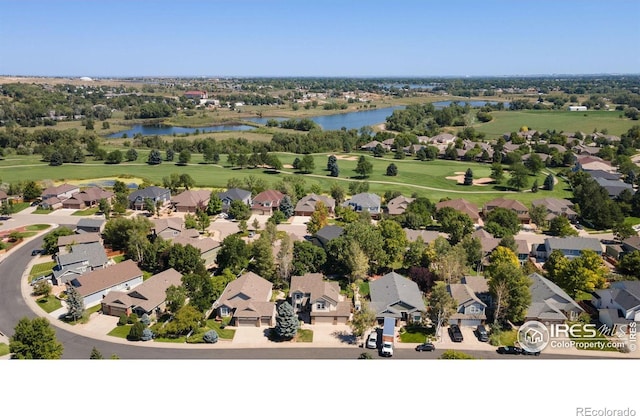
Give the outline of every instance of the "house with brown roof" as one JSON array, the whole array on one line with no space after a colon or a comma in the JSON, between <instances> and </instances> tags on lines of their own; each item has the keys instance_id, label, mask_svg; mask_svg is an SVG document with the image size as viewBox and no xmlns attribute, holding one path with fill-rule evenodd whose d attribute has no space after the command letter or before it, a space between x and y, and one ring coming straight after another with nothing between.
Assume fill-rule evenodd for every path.
<instances>
[{"instance_id":1,"label":"house with brown roof","mask_svg":"<svg viewBox=\"0 0 640 416\"><path fill-rule=\"evenodd\" d=\"M214 304L215 315L217 319L223 319L231 316L231 325L238 326L274 326L275 322L276 308L275 303L271 301L272 295L273 284L260 276L252 272L248 272L239 277L228 284L219 298Z\"/></svg>"},{"instance_id":2,"label":"house with brown roof","mask_svg":"<svg viewBox=\"0 0 640 416\"><path fill-rule=\"evenodd\" d=\"M446 207L449 207L468 215L474 223L478 223L480 220L480 216L478 206L464 199L460 198L461 199L453 199L449 200L441 201L436 204L436 211Z\"/></svg>"},{"instance_id":3,"label":"house with brown roof","mask_svg":"<svg viewBox=\"0 0 640 416\"><path fill-rule=\"evenodd\" d=\"M387 204L387 213L390 215L399 215L403 214L406 210L409 204L415 200L415 198L410 198L401 195L397 197L390 200Z\"/></svg>"},{"instance_id":4,"label":"house with brown roof","mask_svg":"<svg viewBox=\"0 0 640 416\"><path fill-rule=\"evenodd\" d=\"M525 205L518 201L513 199L497 198L484 204L482 212L485 218L489 213L496 208L503 208L514 211L517 214L518 218L522 224L529 224L530 222L529 209Z\"/></svg>"},{"instance_id":5,"label":"house with brown roof","mask_svg":"<svg viewBox=\"0 0 640 416\"><path fill-rule=\"evenodd\" d=\"M136 264L133 260L126 260L112 266L92 271L74 278L66 284L73 286L83 298L85 307L90 307L100 303L107 294L112 291L127 291L139 285L143 282L143 274Z\"/></svg>"},{"instance_id":6,"label":"house with brown roof","mask_svg":"<svg viewBox=\"0 0 640 416\"><path fill-rule=\"evenodd\" d=\"M279 209L280 203L284 195L281 191L270 189L262 192L258 194L253 198L251 208L253 213L263 215L272 215L274 211Z\"/></svg>"},{"instance_id":7,"label":"house with brown roof","mask_svg":"<svg viewBox=\"0 0 640 416\"><path fill-rule=\"evenodd\" d=\"M485 323L486 319L486 315L485 311L488 306L481 300L480 300L469 286L465 284L447 284L447 290L451 296L456 302L456 310L449 318L449 324L455 324L466 327L475 327Z\"/></svg>"},{"instance_id":8,"label":"house with brown roof","mask_svg":"<svg viewBox=\"0 0 640 416\"><path fill-rule=\"evenodd\" d=\"M574 204L570 201L566 199L554 198L547 197L547 198L536 199L532 201L532 207L542 206L546 208L547 212L546 221L549 221L559 216L564 216L572 222L576 221L579 215L573 210Z\"/></svg>"},{"instance_id":9,"label":"house with brown roof","mask_svg":"<svg viewBox=\"0 0 640 416\"><path fill-rule=\"evenodd\" d=\"M201 238L192 238L180 235L172 240L173 244L179 244L185 246L190 245L199 250L203 261L206 268L210 268L214 266L217 254L221 247L221 242L209 237Z\"/></svg>"},{"instance_id":10,"label":"house with brown roof","mask_svg":"<svg viewBox=\"0 0 640 416\"><path fill-rule=\"evenodd\" d=\"M338 282L334 282L324 281L322 273L308 273L302 276L292 276L290 287L290 300L295 312L298 313L300 318L304 321L311 324L345 324L349 321L351 314L351 302L340 294L340 288Z\"/></svg>"},{"instance_id":11,"label":"house with brown roof","mask_svg":"<svg viewBox=\"0 0 640 416\"><path fill-rule=\"evenodd\" d=\"M110 202L114 196L113 192L105 190L99 187L90 187L75 193L70 198L63 200L63 208L70 209L81 209L93 207L98 205L101 199L104 199Z\"/></svg>"},{"instance_id":12,"label":"house with brown roof","mask_svg":"<svg viewBox=\"0 0 640 416\"><path fill-rule=\"evenodd\" d=\"M404 230L406 237L409 242L415 242L419 238L421 238L424 244L428 244L432 242L441 236L444 238L448 238L448 234L432 230L416 230L405 228L402 230Z\"/></svg>"},{"instance_id":13,"label":"house with brown roof","mask_svg":"<svg viewBox=\"0 0 640 416\"><path fill-rule=\"evenodd\" d=\"M185 228L182 218L174 217L167 218L151 219L152 225L151 232L153 236L159 236L166 240L169 240L188 233L190 237L198 237L200 233L196 230L190 230Z\"/></svg>"},{"instance_id":14,"label":"house with brown roof","mask_svg":"<svg viewBox=\"0 0 640 416\"><path fill-rule=\"evenodd\" d=\"M43 201L50 198L57 198L61 201L70 198L74 194L80 192L80 190L78 186L65 183L58 186L53 186L47 188L42 192L41 197Z\"/></svg>"},{"instance_id":15,"label":"house with brown roof","mask_svg":"<svg viewBox=\"0 0 640 416\"><path fill-rule=\"evenodd\" d=\"M611 162L607 161L596 156L587 155L576 157L576 160L574 170L577 171L581 170L584 171L600 170L608 172L616 172L617 168L611 164Z\"/></svg>"},{"instance_id":16,"label":"house with brown roof","mask_svg":"<svg viewBox=\"0 0 640 416\"><path fill-rule=\"evenodd\" d=\"M117 291L111 291L101 300L101 310L103 314L114 316L129 315L134 312L139 316L146 314L149 316L158 316L166 310L166 289L173 285L177 287L182 285L182 274L171 268L154 275L133 289L125 292Z\"/></svg>"},{"instance_id":17,"label":"house with brown roof","mask_svg":"<svg viewBox=\"0 0 640 416\"><path fill-rule=\"evenodd\" d=\"M335 201L333 198L323 195L319 195L312 193L300 199L296 205L294 212L294 215L299 216L311 216L315 210L316 204L318 201L322 201L330 214L333 214L335 210Z\"/></svg>"},{"instance_id":18,"label":"house with brown roof","mask_svg":"<svg viewBox=\"0 0 640 416\"><path fill-rule=\"evenodd\" d=\"M202 189L203 190L187 190L171 198L171 203L176 212L193 213L199 210L204 210L206 209L210 199L211 191Z\"/></svg>"}]
</instances>

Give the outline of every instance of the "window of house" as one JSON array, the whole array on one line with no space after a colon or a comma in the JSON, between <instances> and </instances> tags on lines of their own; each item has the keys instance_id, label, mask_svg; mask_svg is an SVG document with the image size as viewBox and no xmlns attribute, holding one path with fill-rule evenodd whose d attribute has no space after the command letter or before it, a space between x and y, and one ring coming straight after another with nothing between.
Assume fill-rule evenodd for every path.
<instances>
[{"instance_id":1,"label":"window of house","mask_svg":"<svg viewBox=\"0 0 640 416\"><path fill-rule=\"evenodd\" d=\"M316 309L325 309L325 303L323 302L317 302L316 305Z\"/></svg>"},{"instance_id":2,"label":"window of house","mask_svg":"<svg viewBox=\"0 0 640 416\"><path fill-rule=\"evenodd\" d=\"M221 307L220 310L220 315L224 317L229 315L229 311L228 307Z\"/></svg>"}]
</instances>

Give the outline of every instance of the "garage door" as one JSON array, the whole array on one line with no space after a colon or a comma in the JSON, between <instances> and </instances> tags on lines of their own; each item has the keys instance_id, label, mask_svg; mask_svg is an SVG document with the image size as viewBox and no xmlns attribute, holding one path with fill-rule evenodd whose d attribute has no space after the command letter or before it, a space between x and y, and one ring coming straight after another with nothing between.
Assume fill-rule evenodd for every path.
<instances>
[{"instance_id":1,"label":"garage door","mask_svg":"<svg viewBox=\"0 0 640 416\"><path fill-rule=\"evenodd\" d=\"M314 323L315 324L334 324L334 317L329 316L315 316L317 317L313 317Z\"/></svg>"},{"instance_id":2,"label":"garage door","mask_svg":"<svg viewBox=\"0 0 640 416\"><path fill-rule=\"evenodd\" d=\"M474 320L468 319L470 320L462 320L460 324L460 326L465 327L476 327L482 323L481 320Z\"/></svg>"},{"instance_id":3,"label":"garage door","mask_svg":"<svg viewBox=\"0 0 640 416\"><path fill-rule=\"evenodd\" d=\"M237 318L238 327L239 326L249 326L253 327L257 326L257 322L258 322L256 318Z\"/></svg>"}]
</instances>

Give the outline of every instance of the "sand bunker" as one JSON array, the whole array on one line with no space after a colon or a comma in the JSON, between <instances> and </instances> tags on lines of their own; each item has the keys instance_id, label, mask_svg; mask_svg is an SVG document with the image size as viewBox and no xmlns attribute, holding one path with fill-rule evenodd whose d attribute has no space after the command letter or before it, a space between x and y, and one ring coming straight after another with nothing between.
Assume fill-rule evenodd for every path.
<instances>
[{"instance_id":1,"label":"sand bunker","mask_svg":"<svg viewBox=\"0 0 640 416\"><path fill-rule=\"evenodd\" d=\"M336 157L336 159L343 160L347 160L354 161L359 159L355 156L336 155L335 155Z\"/></svg>"},{"instance_id":2,"label":"sand bunker","mask_svg":"<svg viewBox=\"0 0 640 416\"><path fill-rule=\"evenodd\" d=\"M492 183L494 180L490 178L478 178L473 180L473 185L478 186L487 186L487 184ZM462 174L455 176L446 177L446 179L450 180L454 180L459 184L464 184L464 171ZM457 173L461 173L459 172L454 172Z\"/></svg>"}]
</instances>

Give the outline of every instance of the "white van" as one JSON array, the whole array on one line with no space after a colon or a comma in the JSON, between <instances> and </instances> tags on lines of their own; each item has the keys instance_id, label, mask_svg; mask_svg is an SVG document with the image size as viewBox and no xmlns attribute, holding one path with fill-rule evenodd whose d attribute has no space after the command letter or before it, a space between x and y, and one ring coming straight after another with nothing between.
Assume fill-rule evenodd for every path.
<instances>
[{"instance_id":1,"label":"white van","mask_svg":"<svg viewBox=\"0 0 640 416\"><path fill-rule=\"evenodd\" d=\"M383 357L392 357L393 355L393 343L389 341L384 341L381 348L380 353Z\"/></svg>"},{"instance_id":2,"label":"white van","mask_svg":"<svg viewBox=\"0 0 640 416\"><path fill-rule=\"evenodd\" d=\"M370 349L376 349L377 347L377 331L373 330L369 335L366 342L366 347Z\"/></svg>"}]
</instances>

